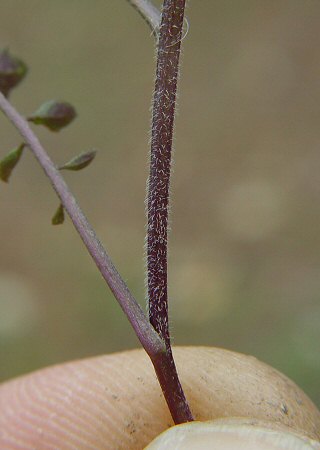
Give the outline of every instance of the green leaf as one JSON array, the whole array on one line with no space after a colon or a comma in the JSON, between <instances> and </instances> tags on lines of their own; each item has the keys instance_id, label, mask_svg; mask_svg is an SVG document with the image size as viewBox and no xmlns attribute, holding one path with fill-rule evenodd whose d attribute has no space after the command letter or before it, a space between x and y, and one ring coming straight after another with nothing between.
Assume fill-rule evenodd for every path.
<instances>
[{"instance_id":1,"label":"green leaf","mask_svg":"<svg viewBox=\"0 0 320 450\"><path fill-rule=\"evenodd\" d=\"M68 170L77 171L82 169L86 167L92 162L95 157L97 152L95 151L87 151L89 152L84 152L79 155L78 155L63 165L59 167L59 170Z\"/></svg>"},{"instance_id":2,"label":"green leaf","mask_svg":"<svg viewBox=\"0 0 320 450\"><path fill-rule=\"evenodd\" d=\"M55 213L53 217L52 218L52 225L58 225L63 223L64 221L64 208L62 204L60 204Z\"/></svg>"},{"instance_id":3,"label":"green leaf","mask_svg":"<svg viewBox=\"0 0 320 450\"><path fill-rule=\"evenodd\" d=\"M69 103L50 100L41 105L38 110L33 113L29 118L28 116L28 121L38 124L44 125L52 131L58 131L72 122L77 115L77 114L73 106Z\"/></svg>"},{"instance_id":4,"label":"green leaf","mask_svg":"<svg viewBox=\"0 0 320 450\"><path fill-rule=\"evenodd\" d=\"M23 79L28 71L27 67L23 61L15 57L9 53L8 49L2 49L0 52L0 90L6 98L8 96L10 91L18 85Z\"/></svg>"},{"instance_id":5,"label":"green leaf","mask_svg":"<svg viewBox=\"0 0 320 450\"><path fill-rule=\"evenodd\" d=\"M0 177L4 182L8 182L10 176L13 170L19 161L26 143L22 143L20 146L14 149L7 154L0 162Z\"/></svg>"}]
</instances>

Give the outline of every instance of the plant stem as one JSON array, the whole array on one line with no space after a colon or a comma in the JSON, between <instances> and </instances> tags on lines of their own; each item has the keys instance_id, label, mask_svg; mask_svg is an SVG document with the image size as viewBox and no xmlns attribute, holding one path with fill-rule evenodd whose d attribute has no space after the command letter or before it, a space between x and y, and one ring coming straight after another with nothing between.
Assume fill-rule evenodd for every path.
<instances>
[{"instance_id":1,"label":"plant stem","mask_svg":"<svg viewBox=\"0 0 320 450\"><path fill-rule=\"evenodd\" d=\"M175 423L186 421L184 411L179 401L175 401L176 397L176 373L172 369L172 361L166 350L165 343L151 325L147 317L131 293L113 264L109 256L97 237L63 178L31 129L27 121L20 115L0 92L0 108L19 132L47 175L87 249L101 273L127 317L143 347L151 359L165 398Z\"/></svg>"},{"instance_id":2,"label":"plant stem","mask_svg":"<svg viewBox=\"0 0 320 450\"><path fill-rule=\"evenodd\" d=\"M139 340L149 355L153 355L164 351L164 345L162 340L149 323L147 318L140 306L130 292L95 233L63 178L59 171L55 166L31 129L27 121L20 115L0 92L0 107L4 113L10 120L21 135L35 156L50 180L52 185L69 215L75 227L98 268L130 322Z\"/></svg>"},{"instance_id":3,"label":"plant stem","mask_svg":"<svg viewBox=\"0 0 320 450\"><path fill-rule=\"evenodd\" d=\"M167 265L168 210L169 206L169 193L173 131L180 49L184 14L185 0L164 0L158 48L156 79L153 106L150 168L148 187L147 264L149 311L149 318L155 329L165 341L168 349L170 347L170 338L168 320Z\"/></svg>"},{"instance_id":4,"label":"plant stem","mask_svg":"<svg viewBox=\"0 0 320 450\"><path fill-rule=\"evenodd\" d=\"M167 266L168 215L172 144L180 50L185 6L185 0L164 0L163 6L158 45L156 78L153 105L150 170L148 184L148 189L147 264L149 315L150 322L165 342L167 350L167 359L163 361L167 368L160 374L168 377L163 379L164 386L171 382L174 387L175 397L169 400L179 406L181 416L174 420L178 423L194 420L193 418L178 377L171 349L168 316ZM158 376L161 384L161 376Z\"/></svg>"},{"instance_id":5,"label":"plant stem","mask_svg":"<svg viewBox=\"0 0 320 450\"><path fill-rule=\"evenodd\" d=\"M153 32L158 35L159 26L160 28L161 15L160 11L148 0L127 0L139 13L148 24Z\"/></svg>"},{"instance_id":6,"label":"plant stem","mask_svg":"<svg viewBox=\"0 0 320 450\"><path fill-rule=\"evenodd\" d=\"M181 38L184 15L185 1L164 1L162 14L147 0L128 0L139 12L157 34L158 40L157 70L153 109L150 172L148 187L148 200L147 267L148 283L149 319L166 343L166 356L160 355L158 362L163 369L157 374L164 393L169 386L170 391L176 393L172 396L164 394L171 412L175 408L176 414L172 414L175 424L194 420L179 380L171 349L168 322L167 282L167 234L169 191L171 156L173 128Z\"/></svg>"}]
</instances>

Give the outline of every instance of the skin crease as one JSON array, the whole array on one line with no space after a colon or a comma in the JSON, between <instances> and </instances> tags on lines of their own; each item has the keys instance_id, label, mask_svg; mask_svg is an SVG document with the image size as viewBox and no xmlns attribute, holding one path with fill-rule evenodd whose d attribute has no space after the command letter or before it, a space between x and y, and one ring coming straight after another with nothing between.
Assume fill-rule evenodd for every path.
<instances>
[{"instance_id":1,"label":"skin crease","mask_svg":"<svg viewBox=\"0 0 320 450\"><path fill-rule=\"evenodd\" d=\"M51 450L100 449L142 449L155 437L173 424L149 359L142 349L102 356L53 366L10 381L0 386L0 448L4 450L23 449ZM320 439L320 412L297 386L283 375L252 357L220 349L205 347L177 347L174 352L179 374L192 410L197 420L207 420L230 416L244 416L288 426L313 439Z\"/></svg>"}]
</instances>

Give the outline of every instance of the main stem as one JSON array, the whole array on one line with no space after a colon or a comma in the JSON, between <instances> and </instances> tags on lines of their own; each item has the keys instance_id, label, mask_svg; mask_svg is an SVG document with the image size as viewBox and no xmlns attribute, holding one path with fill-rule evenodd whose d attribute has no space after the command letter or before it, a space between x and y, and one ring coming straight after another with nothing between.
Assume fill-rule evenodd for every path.
<instances>
[{"instance_id":1,"label":"main stem","mask_svg":"<svg viewBox=\"0 0 320 450\"><path fill-rule=\"evenodd\" d=\"M149 317L151 322L156 330L165 341L168 349L170 346L170 338L168 320L167 264L168 211L169 205L169 193L173 131L179 62L180 48L184 16L185 0L164 0L158 47L156 78L153 106L150 170L148 186L148 215L147 238L147 267L148 283Z\"/></svg>"},{"instance_id":2,"label":"main stem","mask_svg":"<svg viewBox=\"0 0 320 450\"><path fill-rule=\"evenodd\" d=\"M153 107L150 170L148 185L148 198L147 202L148 210L147 241L147 266L149 313L150 322L165 342L167 350L165 364L170 364L157 376L164 387L171 382L175 393L174 398L165 396L174 404L179 405L179 417L174 418L175 423L179 423L193 420L192 415L178 377L171 349L168 316L167 265L168 211L169 205L169 193L173 132L179 63L180 50L184 17L185 0L164 0L163 6L158 45L156 77Z\"/></svg>"}]
</instances>

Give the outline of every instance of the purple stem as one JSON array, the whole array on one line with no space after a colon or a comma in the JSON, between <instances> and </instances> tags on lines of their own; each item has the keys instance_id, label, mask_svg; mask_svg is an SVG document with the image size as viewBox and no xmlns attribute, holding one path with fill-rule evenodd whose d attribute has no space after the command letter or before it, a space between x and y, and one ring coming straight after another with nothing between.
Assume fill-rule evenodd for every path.
<instances>
[{"instance_id":1,"label":"purple stem","mask_svg":"<svg viewBox=\"0 0 320 450\"><path fill-rule=\"evenodd\" d=\"M156 77L153 106L150 170L148 184L147 265L149 316L150 322L165 342L167 350L166 368L158 377L161 384L161 375L165 375L163 382L164 388L169 383L173 383L175 396L169 400L179 406L180 415L174 422L179 423L194 420L178 377L171 349L168 316L167 267L167 246L169 195L173 132L180 50L184 18L185 0L164 0L159 36Z\"/></svg>"},{"instance_id":2,"label":"purple stem","mask_svg":"<svg viewBox=\"0 0 320 450\"><path fill-rule=\"evenodd\" d=\"M140 306L130 292L95 233L64 180L59 171L55 166L40 143L37 137L32 131L27 122L12 106L0 92L0 107L6 115L18 130L44 170L67 212L85 245L105 280L116 298L131 324L139 340L149 355L153 356L158 353L163 353L164 349L164 345L162 340L149 323L147 318Z\"/></svg>"},{"instance_id":3,"label":"purple stem","mask_svg":"<svg viewBox=\"0 0 320 450\"><path fill-rule=\"evenodd\" d=\"M61 174L49 157L36 136L31 129L27 121L20 115L0 92L0 107L19 132L35 156L50 180L52 185L69 215L75 227L99 270L116 298L131 324L139 340L149 355L153 357L158 353L163 353L164 349L164 345L162 340L149 323L147 318L140 306L130 292L128 288L113 264L109 256L96 235L73 195L70 191Z\"/></svg>"},{"instance_id":4,"label":"purple stem","mask_svg":"<svg viewBox=\"0 0 320 450\"><path fill-rule=\"evenodd\" d=\"M163 7L158 49L156 79L153 106L151 150L150 171L148 183L148 216L147 239L147 263L148 283L149 317L151 322L156 330L165 341L168 348L170 348L170 340L168 320L167 266L167 245L168 223L169 191L173 132L180 48L184 15L185 0L165 0Z\"/></svg>"},{"instance_id":5,"label":"purple stem","mask_svg":"<svg viewBox=\"0 0 320 450\"><path fill-rule=\"evenodd\" d=\"M63 178L31 129L27 121L20 115L0 92L0 108L13 124L37 159L50 180L62 203L90 254L131 324L139 340L152 361L156 373L172 416L175 422L179 423L184 421L184 411L181 412L181 404L175 401L176 395L175 373L172 373L172 362L167 352L164 342L152 326L140 306L130 292L128 288L113 264L109 256L98 239L93 229L86 218L73 195L70 191Z\"/></svg>"}]
</instances>

